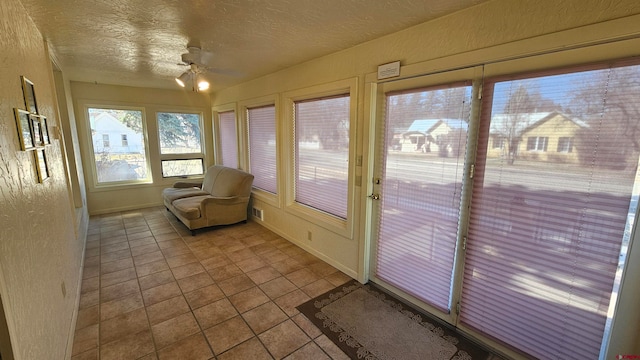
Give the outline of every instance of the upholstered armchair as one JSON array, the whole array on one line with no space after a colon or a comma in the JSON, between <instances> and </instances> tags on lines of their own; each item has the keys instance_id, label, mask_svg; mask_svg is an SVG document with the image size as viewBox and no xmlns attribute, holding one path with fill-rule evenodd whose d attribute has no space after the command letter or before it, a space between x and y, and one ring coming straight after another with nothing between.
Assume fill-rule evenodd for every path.
<instances>
[{"instance_id":1,"label":"upholstered armchair","mask_svg":"<svg viewBox=\"0 0 640 360\"><path fill-rule=\"evenodd\" d=\"M165 207L171 212L185 225L189 228L194 236L196 229L213 226L233 224L247 220L247 210L254 176L243 171L218 165L208 168L202 183L194 182L176 182L172 188L168 188L163 191L163 199Z\"/></svg>"}]
</instances>

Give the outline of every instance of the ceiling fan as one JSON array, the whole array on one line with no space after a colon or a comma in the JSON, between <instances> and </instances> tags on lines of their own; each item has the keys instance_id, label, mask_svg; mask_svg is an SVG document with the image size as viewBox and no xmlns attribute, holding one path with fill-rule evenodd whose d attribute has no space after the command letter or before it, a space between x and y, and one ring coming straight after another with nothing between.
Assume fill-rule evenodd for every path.
<instances>
[{"instance_id":1,"label":"ceiling fan","mask_svg":"<svg viewBox=\"0 0 640 360\"><path fill-rule=\"evenodd\" d=\"M190 83L192 91L197 92L209 89L210 85L209 82L201 75L211 70L203 64L202 57L202 51L200 47L192 46L187 47L188 52L181 55L182 63L177 64L180 65L189 66L189 69L181 74L180 76L175 78L175 80L179 86L184 87Z\"/></svg>"}]
</instances>

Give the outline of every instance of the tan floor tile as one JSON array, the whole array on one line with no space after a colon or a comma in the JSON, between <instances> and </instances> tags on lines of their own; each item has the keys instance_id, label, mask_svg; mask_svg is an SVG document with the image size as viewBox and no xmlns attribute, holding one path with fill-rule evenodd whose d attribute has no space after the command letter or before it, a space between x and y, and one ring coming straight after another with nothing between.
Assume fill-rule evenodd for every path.
<instances>
[{"instance_id":1,"label":"tan floor tile","mask_svg":"<svg viewBox=\"0 0 640 360\"><path fill-rule=\"evenodd\" d=\"M118 243L101 246L100 251L102 256L116 251L121 251L128 250L129 248L129 243L127 242L120 242Z\"/></svg>"},{"instance_id":2,"label":"tan floor tile","mask_svg":"<svg viewBox=\"0 0 640 360\"><path fill-rule=\"evenodd\" d=\"M136 293L140 291L137 279L127 281L123 282L113 285L102 288L100 294L100 302L106 302L111 301L122 297Z\"/></svg>"},{"instance_id":3,"label":"tan floor tile","mask_svg":"<svg viewBox=\"0 0 640 360\"><path fill-rule=\"evenodd\" d=\"M182 294L182 293L176 282L171 282L162 285L147 289L142 292L144 300L146 306L150 306L156 303L178 296Z\"/></svg>"},{"instance_id":4,"label":"tan floor tile","mask_svg":"<svg viewBox=\"0 0 640 360\"><path fill-rule=\"evenodd\" d=\"M260 287L271 299L275 299L297 289L297 287L292 283L284 277L280 277L260 285Z\"/></svg>"},{"instance_id":5,"label":"tan floor tile","mask_svg":"<svg viewBox=\"0 0 640 360\"><path fill-rule=\"evenodd\" d=\"M227 264L229 265L220 266L222 267L217 267L208 271L210 275L216 282L220 282L243 274L242 270L232 263Z\"/></svg>"},{"instance_id":6,"label":"tan floor tile","mask_svg":"<svg viewBox=\"0 0 640 360\"><path fill-rule=\"evenodd\" d=\"M237 263L243 260L253 257L257 256L256 255L252 250L243 246L243 248L242 249L231 252L227 252L226 254L233 262Z\"/></svg>"},{"instance_id":7,"label":"tan floor tile","mask_svg":"<svg viewBox=\"0 0 640 360\"><path fill-rule=\"evenodd\" d=\"M192 248L192 252L194 256L196 256L200 261L221 255L223 255L223 251L216 247L211 246L213 247L203 248Z\"/></svg>"},{"instance_id":8,"label":"tan floor tile","mask_svg":"<svg viewBox=\"0 0 640 360\"><path fill-rule=\"evenodd\" d=\"M195 275L183 278L178 280L178 283L183 292L183 293L190 292L197 289L210 285L214 283L208 273L203 272Z\"/></svg>"},{"instance_id":9,"label":"tan floor tile","mask_svg":"<svg viewBox=\"0 0 640 360\"><path fill-rule=\"evenodd\" d=\"M179 249L189 249L189 248L182 239L183 238L178 237L176 238L164 240L158 240L158 246L163 250L176 248Z\"/></svg>"},{"instance_id":10,"label":"tan floor tile","mask_svg":"<svg viewBox=\"0 0 640 360\"><path fill-rule=\"evenodd\" d=\"M260 268L247 273L247 275L252 281L258 285L262 284L269 281L282 276L277 270L270 266L266 266L261 268Z\"/></svg>"},{"instance_id":11,"label":"tan floor tile","mask_svg":"<svg viewBox=\"0 0 640 360\"><path fill-rule=\"evenodd\" d=\"M156 244L156 239L152 236L134 240L129 240L129 245L131 249L142 246L147 245L152 245Z\"/></svg>"},{"instance_id":12,"label":"tan floor tile","mask_svg":"<svg viewBox=\"0 0 640 360\"><path fill-rule=\"evenodd\" d=\"M122 242L126 242L127 238L125 234L123 229L122 231L116 232L109 234L109 237L105 238L101 238L100 242L101 246L109 245Z\"/></svg>"},{"instance_id":13,"label":"tan floor tile","mask_svg":"<svg viewBox=\"0 0 640 360\"><path fill-rule=\"evenodd\" d=\"M170 268L175 268L192 263L194 263L198 262L198 260L193 254L189 253L185 254L184 254L168 258L167 259L167 264L168 262Z\"/></svg>"},{"instance_id":14,"label":"tan floor tile","mask_svg":"<svg viewBox=\"0 0 640 360\"><path fill-rule=\"evenodd\" d=\"M137 359L141 357L154 352L155 348L151 334L151 333L148 329L141 332L121 338L115 341L100 346L100 360L106 360Z\"/></svg>"},{"instance_id":15,"label":"tan floor tile","mask_svg":"<svg viewBox=\"0 0 640 360\"><path fill-rule=\"evenodd\" d=\"M106 263L102 263L100 267L101 274L106 274L114 272L133 267L133 258L129 257L126 258Z\"/></svg>"},{"instance_id":16,"label":"tan floor tile","mask_svg":"<svg viewBox=\"0 0 640 360\"><path fill-rule=\"evenodd\" d=\"M94 277L88 278L83 280L81 286L81 294L83 294L97 290L100 288L100 279L99 275Z\"/></svg>"},{"instance_id":17,"label":"tan floor tile","mask_svg":"<svg viewBox=\"0 0 640 360\"><path fill-rule=\"evenodd\" d=\"M201 259L201 263L206 270L211 272L215 269L231 264L232 264L231 260L225 255L221 254L202 260Z\"/></svg>"},{"instance_id":18,"label":"tan floor tile","mask_svg":"<svg viewBox=\"0 0 640 360\"><path fill-rule=\"evenodd\" d=\"M243 274L235 277L218 282L218 285L225 294L226 296L230 296L237 293L255 286L252 280L247 276Z\"/></svg>"},{"instance_id":19,"label":"tan floor tile","mask_svg":"<svg viewBox=\"0 0 640 360\"><path fill-rule=\"evenodd\" d=\"M111 301L100 303L100 320L103 321L132 311L143 307L144 305L142 297L139 291L129 295Z\"/></svg>"},{"instance_id":20,"label":"tan floor tile","mask_svg":"<svg viewBox=\"0 0 640 360\"><path fill-rule=\"evenodd\" d=\"M99 360L99 351L98 347L93 349L89 350L77 355L71 357L71 360Z\"/></svg>"},{"instance_id":21,"label":"tan floor tile","mask_svg":"<svg viewBox=\"0 0 640 360\"><path fill-rule=\"evenodd\" d=\"M183 314L156 324L151 327L156 346L159 350L163 348L196 333L200 333L200 329L191 311Z\"/></svg>"},{"instance_id":22,"label":"tan floor tile","mask_svg":"<svg viewBox=\"0 0 640 360\"><path fill-rule=\"evenodd\" d=\"M154 251L156 252L152 252L136 256L133 259L136 266L137 267L146 264L158 261L165 259L164 256L161 251Z\"/></svg>"},{"instance_id":23,"label":"tan floor tile","mask_svg":"<svg viewBox=\"0 0 640 360\"><path fill-rule=\"evenodd\" d=\"M155 352L138 359L136 360L158 360L157 354Z\"/></svg>"},{"instance_id":24,"label":"tan floor tile","mask_svg":"<svg viewBox=\"0 0 640 360\"><path fill-rule=\"evenodd\" d=\"M177 342L157 352L159 360L173 360L177 359L184 360L204 360L211 359L213 355L202 333L198 333Z\"/></svg>"},{"instance_id":25,"label":"tan floor tile","mask_svg":"<svg viewBox=\"0 0 640 360\"><path fill-rule=\"evenodd\" d=\"M155 244L155 240L153 243L150 243L134 247L132 247L130 251L131 251L132 256L136 257L139 256L160 251L160 249L156 243Z\"/></svg>"},{"instance_id":26,"label":"tan floor tile","mask_svg":"<svg viewBox=\"0 0 640 360\"><path fill-rule=\"evenodd\" d=\"M266 349L256 337L255 337L247 341L216 357L219 360L240 360L244 359L261 360L269 360L273 359L273 358Z\"/></svg>"},{"instance_id":27,"label":"tan floor tile","mask_svg":"<svg viewBox=\"0 0 640 360\"><path fill-rule=\"evenodd\" d=\"M174 282L175 280L171 271L169 270L165 270L156 273L138 278L139 283L142 290L144 290L161 285L171 282Z\"/></svg>"},{"instance_id":28,"label":"tan floor tile","mask_svg":"<svg viewBox=\"0 0 640 360\"><path fill-rule=\"evenodd\" d=\"M251 246L250 249L256 254L260 256L261 255L278 249L274 246L266 242L262 243L254 246Z\"/></svg>"},{"instance_id":29,"label":"tan floor tile","mask_svg":"<svg viewBox=\"0 0 640 360\"><path fill-rule=\"evenodd\" d=\"M100 286L103 288L113 285L131 280L138 278L134 267L125 269L110 273L101 275L100 280Z\"/></svg>"},{"instance_id":30,"label":"tan floor tile","mask_svg":"<svg viewBox=\"0 0 640 360\"><path fill-rule=\"evenodd\" d=\"M319 262L313 264L309 266L309 269L314 273L320 277L325 277L337 272L338 270L334 267L324 262Z\"/></svg>"},{"instance_id":31,"label":"tan floor tile","mask_svg":"<svg viewBox=\"0 0 640 360\"><path fill-rule=\"evenodd\" d=\"M144 307L118 316L100 323L100 342L101 346L110 342L148 329L149 325Z\"/></svg>"},{"instance_id":32,"label":"tan floor tile","mask_svg":"<svg viewBox=\"0 0 640 360\"><path fill-rule=\"evenodd\" d=\"M312 272L306 268L302 268L304 269L297 270L284 276L299 288L300 288L305 286L320 279L320 277Z\"/></svg>"},{"instance_id":33,"label":"tan floor tile","mask_svg":"<svg viewBox=\"0 0 640 360\"><path fill-rule=\"evenodd\" d=\"M85 267L94 266L98 266L99 268L100 263L99 248L95 249L87 249L85 253L85 258L83 266Z\"/></svg>"},{"instance_id":34,"label":"tan floor tile","mask_svg":"<svg viewBox=\"0 0 640 360\"><path fill-rule=\"evenodd\" d=\"M100 320L100 312L99 305L97 305L84 309L79 309L76 324L76 330L84 328L91 325L98 324Z\"/></svg>"},{"instance_id":35,"label":"tan floor tile","mask_svg":"<svg viewBox=\"0 0 640 360\"><path fill-rule=\"evenodd\" d=\"M99 290L88 292L80 295L79 309L85 309L99 304L100 302L100 297Z\"/></svg>"},{"instance_id":36,"label":"tan floor tile","mask_svg":"<svg viewBox=\"0 0 640 360\"><path fill-rule=\"evenodd\" d=\"M176 296L176 297L163 301L147 307L147 313L149 320L152 325L159 323L190 311L190 309L184 297L182 296Z\"/></svg>"},{"instance_id":37,"label":"tan floor tile","mask_svg":"<svg viewBox=\"0 0 640 360\"><path fill-rule=\"evenodd\" d=\"M272 264L285 260L289 258L289 256L285 254L281 251L278 249L262 254L261 256L267 263Z\"/></svg>"},{"instance_id":38,"label":"tan floor tile","mask_svg":"<svg viewBox=\"0 0 640 360\"><path fill-rule=\"evenodd\" d=\"M86 327L75 332L73 345L72 352L72 356L77 355L98 347L99 329L98 323L90 326Z\"/></svg>"},{"instance_id":39,"label":"tan floor tile","mask_svg":"<svg viewBox=\"0 0 640 360\"><path fill-rule=\"evenodd\" d=\"M245 322L240 316L236 316L236 317L221 323L204 331L206 337L210 344L215 354L217 355L251 338L255 335L254 334Z\"/></svg>"},{"instance_id":40,"label":"tan floor tile","mask_svg":"<svg viewBox=\"0 0 640 360\"><path fill-rule=\"evenodd\" d=\"M306 360L310 359L317 360L332 360L316 343L310 342L294 352L290 355L283 359L288 360Z\"/></svg>"},{"instance_id":41,"label":"tan floor tile","mask_svg":"<svg viewBox=\"0 0 640 360\"><path fill-rule=\"evenodd\" d=\"M225 298L199 308L193 311L202 329L206 329L238 315L238 313L228 299Z\"/></svg>"},{"instance_id":42,"label":"tan floor tile","mask_svg":"<svg viewBox=\"0 0 640 360\"><path fill-rule=\"evenodd\" d=\"M351 280L352 280L352 278L345 274L339 271L325 277L325 280L329 281L330 283L336 287L340 286Z\"/></svg>"},{"instance_id":43,"label":"tan floor tile","mask_svg":"<svg viewBox=\"0 0 640 360\"><path fill-rule=\"evenodd\" d=\"M214 284L214 285L207 286L193 291L185 294L184 295L191 309L196 309L203 306L224 298L225 296L218 286Z\"/></svg>"},{"instance_id":44,"label":"tan floor tile","mask_svg":"<svg viewBox=\"0 0 640 360\"><path fill-rule=\"evenodd\" d=\"M236 309L241 313L243 313L267 302L271 300L257 287L254 287L249 289L233 295L229 297L229 299Z\"/></svg>"},{"instance_id":45,"label":"tan floor tile","mask_svg":"<svg viewBox=\"0 0 640 360\"><path fill-rule=\"evenodd\" d=\"M180 247L181 248L173 248L163 249L161 250L165 256L166 258L174 257L182 255L193 255L195 256L189 248L185 246L184 248Z\"/></svg>"},{"instance_id":46,"label":"tan floor tile","mask_svg":"<svg viewBox=\"0 0 640 360\"><path fill-rule=\"evenodd\" d=\"M335 288L336 287L323 278L306 286L301 289L303 291L312 298L316 297L322 294Z\"/></svg>"},{"instance_id":47,"label":"tan floor tile","mask_svg":"<svg viewBox=\"0 0 640 360\"><path fill-rule=\"evenodd\" d=\"M253 257L248 258L235 263L243 272L247 273L262 267L268 265L257 256L253 256Z\"/></svg>"},{"instance_id":48,"label":"tan floor tile","mask_svg":"<svg viewBox=\"0 0 640 360\"><path fill-rule=\"evenodd\" d=\"M83 269L83 280L90 278L99 276L100 274L100 265L97 265L93 266L85 266ZM100 256L96 257L99 261L99 257Z\"/></svg>"},{"instance_id":49,"label":"tan floor tile","mask_svg":"<svg viewBox=\"0 0 640 360\"><path fill-rule=\"evenodd\" d=\"M125 224L125 228L127 235L129 235L142 232L149 231L149 227L148 226L144 220L139 221L126 223Z\"/></svg>"},{"instance_id":50,"label":"tan floor tile","mask_svg":"<svg viewBox=\"0 0 640 360\"><path fill-rule=\"evenodd\" d=\"M153 262L138 266L136 266L136 271L139 277L145 276L170 269L165 259Z\"/></svg>"},{"instance_id":51,"label":"tan floor tile","mask_svg":"<svg viewBox=\"0 0 640 360\"><path fill-rule=\"evenodd\" d=\"M350 360L350 357L345 354L338 346L326 337L326 335L322 335L313 341L324 350L332 359L337 360Z\"/></svg>"},{"instance_id":52,"label":"tan floor tile","mask_svg":"<svg viewBox=\"0 0 640 360\"><path fill-rule=\"evenodd\" d=\"M302 268L305 267L296 260L292 258L287 258L287 259L273 263L270 265L282 274L287 274Z\"/></svg>"},{"instance_id":53,"label":"tan floor tile","mask_svg":"<svg viewBox=\"0 0 640 360\"><path fill-rule=\"evenodd\" d=\"M288 319L287 315L273 302L268 302L241 315L257 335L258 334Z\"/></svg>"},{"instance_id":54,"label":"tan floor tile","mask_svg":"<svg viewBox=\"0 0 640 360\"><path fill-rule=\"evenodd\" d=\"M310 338L314 339L323 334L306 316L302 314L299 314L291 318Z\"/></svg>"},{"instance_id":55,"label":"tan floor tile","mask_svg":"<svg viewBox=\"0 0 640 360\"><path fill-rule=\"evenodd\" d=\"M175 232L167 232L169 233L155 235L154 238L155 236L156 241L160 242L175 239L181 239L180 235Z\"/></svg>"},{"instance_id":56,"label":"tan floor tile","mask_svg":"<svg viewBox=\"0 0 640 360\"><path fill-rule=\"evenodd\" d=\"M151 231L154 236L156 236L166 234L173 234L177 232L172 228L170 227L151 227Z\"/></svg>"},{"instance_id":57,"label":"tan floor tile","mask_svg":"<svg viewBox=\"0 0 640 360\"><path fill-rule=\"evenodd\" d=\"M300 312L295 308L299 305L311 299L309 296L302 291L298 289L295 290L276 299L274 301L290 318Z\"/></svg>"},{"instance_id":58,"label":"tan floor tile","mask_svg":"<svg viewBox=\"0 0 640 360\"><path fill-rule=\"evenodd\" d=\"M310 339L292 320L288 320L266 331L258 336L265 346L274 357L280 359L292 353L310 341Z\"/></svg>"},{"instance_id":59,"label":"tan floor tile","mask_svg":"<svg viewBox=\"0 0 640 360\"><path fill-rule=\"evenodd\" d=\"M147 237L152 236L152 232L148 230L144 231L143 231L127 235L128 240L130 241Z\"/></svg>"},{"instance_id":60,"label":"tan floor tile","mask_svg":"<svg viewBox=\"0 0 640 360\"><path fill-rule=\"evenodd\" d=\"M205 272L205 270L199 262L192 263L176 267L174 267L171 269L174 275L177 280L184 278L201 273Z\"/></svg>"}]
</instances>

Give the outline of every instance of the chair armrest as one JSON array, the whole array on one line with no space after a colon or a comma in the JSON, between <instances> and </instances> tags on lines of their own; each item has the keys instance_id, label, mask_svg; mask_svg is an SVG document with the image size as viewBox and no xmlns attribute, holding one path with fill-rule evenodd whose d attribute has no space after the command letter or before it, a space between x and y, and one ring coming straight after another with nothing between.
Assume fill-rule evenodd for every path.
<instances>
[{"instance_id":1,"label":"chair armrest","mask_svg":"<svg viewBox=\"0 0 640 360\"><path fill-rule=\"evenodd\" d=\"M189 182L183 181L181 182L177 182L173 184L173 188L187 188L196 187L201 188L202 186L202 181L197 181Z\"/></svg>"}]
</instances>

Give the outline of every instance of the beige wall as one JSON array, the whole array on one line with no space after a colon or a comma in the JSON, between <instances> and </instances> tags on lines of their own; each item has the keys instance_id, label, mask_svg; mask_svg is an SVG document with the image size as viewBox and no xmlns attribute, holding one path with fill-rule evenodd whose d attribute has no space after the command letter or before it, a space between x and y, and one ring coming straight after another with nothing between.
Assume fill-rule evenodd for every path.
<instances>
[{"instance_id":1,"label":"beige wall","mask_svg":"<svg viewBox=\"0 0 640 360\"><path fill-rule=\"evenodd\" d=\"M180 90L170 90L96 84L77 82L71 82L71 92L73 97L75 114L85 176L88 209L91 214L100 214L152 206L162 205L161 193L164 188L170 186L177 179L163 179L161 174L155 113L163 111L197 111L203 114L205 144L207 149L212 149L212 124L209 98L207 94L197 93ZM95 186L92 171L93 164L89 161L89 152L90 140L88 132L87 106L130 106L138 108L144 108L148 136L146 140L148 145L153 184L145 184L102 188ZM210 151L205 154L205 166L213 165L213 153Z\"/></svg>"},{"instance_id":2,"label":"beige wall","mask_svg":"<svg viewBox=\"0 0 640 360\"><path fill-rule=\"evenodd\" d=\"M15 359L62 359L71 357L69 345L78 298L84 237L82 227L75 229L75 214L70 200L62 158L60 141L55 137L46 150L52 177L43 184L38 184L33 153L20 151L13 108L25 108L19 76L24 75L34 83L39 111L48 118L51 134L56 134L60 121L56 110L54 88L49 55L42 37L26 14L19 0L2 0L0 4L0 63L3 67L0 76L0 187L0 290Z\"/></svg>"},{"instance_id":3,"label":"beige wall","mask_svg":"<svg viewBox=\"0 0 640 360\"><path fill-rule=\"evenodd\" d=\"M357 115L351 124L356 133L350 140L356 143L354 155L363 157L363 167L352 164L352 173L363 178L360 184L357 180L353 195L355 214L349 221L354 228L351 234L342 234L309 217L301 216L286 204L292 200L281 194L276 200L254 197L253 205L264 210L264 225L362 281L368 277L369 237L375 228L367 215L369 203L365 196L370 193L374 162L370 140L374 138L375 109L368 107L374 100L376 66L399 59L402 64L401 76L417 76L485 64L486 76L519 71L529 71L640 54L637 40L630 46L617 44L597 46L584 51L571 50L589 44L594 45L628 37L637 37L640 33L640 3L634 0L617 1L583 0L558 1L552 0L522 1L496 0L327 56L310 61L215 93L212 97L212 106L239 104L266 96L279 98L278 122L285 124L291 120L287 115L287 93L355 77L358 83L357 98ZM637 303L638 286L629 281L624 284L623 292L620 296L620 319L615 324L610 354L632 353L639 340L640 308ZM291 137L285 125L281 125L281 164L287 164ZM290 176L291 168L284 165L279 168L280 180ZM637 267L629 272L631 277L639 276ZM308 231L313 231L313 241L307 241ZM636 256L630 260L637 263L640 259ZM547 55L553 57L553 61L545 60ZM524 60L510 61L524 57Z\"/></svg>"}]
</instances>

